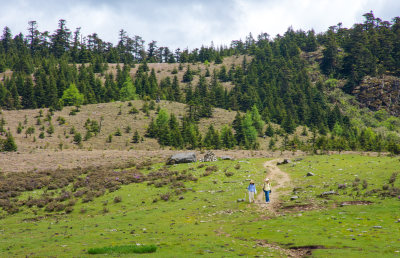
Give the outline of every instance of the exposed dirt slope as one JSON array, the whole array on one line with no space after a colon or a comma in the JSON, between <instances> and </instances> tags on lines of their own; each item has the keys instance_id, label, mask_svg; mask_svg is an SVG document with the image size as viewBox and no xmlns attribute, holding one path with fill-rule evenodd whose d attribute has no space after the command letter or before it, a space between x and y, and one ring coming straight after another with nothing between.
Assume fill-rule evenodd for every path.
<instances>
[{"instance_id":1,"label":"exposed dirt slope","mask_svg":"<svg viewBox=\"0 0 400 258\"><path fill-rule=\"evenodd\" d=\"M288 193L288 190L281 189L290 185L290 178L288 174L279 169L276 163L280 161L279 159L275 159L265 163L264 166L266 168L267 172L266 178L269 178L272 187L270 197L270 202L268 203L265 202L265 196L263 191L261 189L256 199L258 204L260 208L269 210L273 214L275 214L279 205L279 200L280 196Z\"/></svg>"}]
</instances>

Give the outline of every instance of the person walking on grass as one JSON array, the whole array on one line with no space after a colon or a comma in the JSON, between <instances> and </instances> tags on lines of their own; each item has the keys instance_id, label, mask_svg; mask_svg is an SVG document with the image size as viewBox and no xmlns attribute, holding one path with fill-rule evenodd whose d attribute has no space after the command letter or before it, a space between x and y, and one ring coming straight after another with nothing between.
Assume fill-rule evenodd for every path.
<instances>
[{"instance_id":1,"label":"person walking on grass","mask_svg":"<svg viewBox=\"0 0 400 258\"><path fill-rule=\"evenodd\" d=\"M267 203L271 202L270 201L269 194L270 196L271 190L271 185L268 178L266 178L263 186L263 190L265 194L266 202Z\"/></svg>"},{"instance_id":2,"label":"person walking on grass","mask_svg":"<svg viewBox=\"0 0 400 258\"><path fill-rule=\"evenodd\" d=\"M254 202L255 202L254 195L257 194L257 191L253 180L251 180L249 186L247 188L249 195L249 203Z\"/></svg>"}]
</instances>

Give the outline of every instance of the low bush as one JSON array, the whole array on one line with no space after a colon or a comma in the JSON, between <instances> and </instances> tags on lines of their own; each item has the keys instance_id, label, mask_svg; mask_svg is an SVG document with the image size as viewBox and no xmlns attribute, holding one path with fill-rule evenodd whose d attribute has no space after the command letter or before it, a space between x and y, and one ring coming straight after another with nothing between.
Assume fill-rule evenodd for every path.
<instances>
[{"instance_id":1,"label":"low bush","mask_svg":"<svg viewBox=\"0 0 400 258\"><path fill-rule=\"evenodd\" d=\"M168 201L170 198L171 194L170 193L166 193L164 194L160 194L160 199L165 200L163 201Z\"/></svg>"},{"instance_id":2,"label":"low bush","mask_svg":"<svg viewBox=\"0 0 400 258\"><path fill-rule=\"evenodd\" d=\"M88 251L89 254L119 254L138 253L152 253L156 252L157 247L154 245L139 245L141 246L133 245L125 245L123 246L104 247L100 248L90 248Z\"/></svg>"}]
</instances>

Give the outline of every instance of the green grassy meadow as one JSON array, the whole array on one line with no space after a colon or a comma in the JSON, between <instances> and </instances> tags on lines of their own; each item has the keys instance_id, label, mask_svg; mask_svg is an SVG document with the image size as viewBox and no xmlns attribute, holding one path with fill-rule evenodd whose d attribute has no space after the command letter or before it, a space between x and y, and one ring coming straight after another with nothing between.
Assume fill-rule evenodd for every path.
<instances>
[{"instance_id":1,"label":"green grassy meadow","mask_svg":"<svg viewBox=\"0 0 400 258\"><path fill-rule=\"evenodd\" d=\"M186 170L198 177L197 181L185 182L186 192L171 195L168 201L161 200L160 196L173 191L171 186L156 187L145 182L122 185L119 190L107 193L85 204L78 200L71 213L59 212L47 212L43 209L23 207L20 212L10 215L0 209L0 257L89 257L88 250L94 248L133 245L156 245L156 253L144 254L111 254L111 256L192 257L202 255L206 257L235 257L239 255L249 257L275 257L286 256L277 250L263 246L261 242L273 244L287 249L314 246L312 257L389 257L399 255L400 247L399 200L396 195L400 184L400 179L388 183L394 172L399 172L399 158L350 155L334 155L329 156L311 156L279 167L289 174L292 180L291 193L282 197L282 205L275 215L246 202L237 202L237 199L244 198L248 180L253 178L258 183L258 192L265 174L264 163L268 159L253 159L186 164L170 166L169 170L181 171ZM140 170L144 174L160 169L165 164L156 164ZM18 198L24 199L29 195L41 195L41 189L23 194ZM370 204L366 205L340 205L350 201ZM319 197L321 193L334 190L338 194ZM206 168L216 166L211 173L206 173ZM338 184L347 184L346 189L338 189ZM313 172L315 176L305 176L308 172ZM295 200L289 200L294 195L299 197ZM121 202L114 201L117 196ZM230 177L227 172L234 173Z\"/></svg>"}]
</instances>

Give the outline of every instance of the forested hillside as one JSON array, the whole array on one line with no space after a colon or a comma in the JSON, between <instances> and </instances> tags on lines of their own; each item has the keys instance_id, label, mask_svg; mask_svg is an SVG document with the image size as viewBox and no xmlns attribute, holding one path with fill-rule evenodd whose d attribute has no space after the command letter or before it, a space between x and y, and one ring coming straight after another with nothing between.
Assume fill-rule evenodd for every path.
<instances>
[{"instance_id":1,"label":"forested hillside","mask_svg":"<svg viewBox=\"0 0 400 258\"><path fill-rule=\"evenodd\" d=\"M4 28L0 43L0 69L2 80L0 84L0 106L4 109L23 109L46 108L59 111L65 106L78 106L88 104L135 100L167 100L186 104L186 114L178 118L161 110L155 120L149 121L146 136L157 139L161 145L169 145L179 148L259 148L258 137L268 137L270 148L276 148L277 137L283 139L281 148L323 150L359 150L400 152L399 137L400 119L396 117L399 98L390 98L389 104L377 103L372 95L367 101L362 93L368 92L369 84L364 82L366 78L379 78L390 75L392 79L380 90L396 93L400 71L400 18L396 16L391 23L375 18L372 12L364 15L365 22L346 29L339 24L320 34L313 31L295 31L290 27L284 35L277 35L274 39L264 32L255 39L250 33L245 39L232 41L230 46L203 46L199 49L172 49L157 46L156 40L146 44L140 36L129 37L125 31L121 29L118 45L102 41L96 33L81 38L79 27L72 33L65 20L59 20L58 29L53 32L40 32L36 21L30 21L27 36L20 33L14 36L8 27ZM211 126L206 134L197 136L198 141L195 145L186 135L197 134L198 119L212 117L214 107L238 112L234 121L218 131ZM302 141L295 132L299 125L303 127L303 136L311 134L308 140ZM154 68L155 63L165 63L164 68ZM11 133L4 130L5 120L0 128L9 137ZM374 111L360 109L366 106Z\"/></svg>"}]
</instances>

